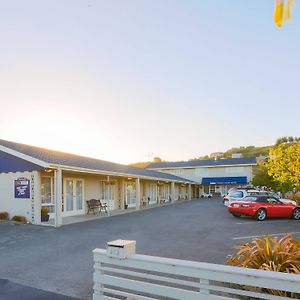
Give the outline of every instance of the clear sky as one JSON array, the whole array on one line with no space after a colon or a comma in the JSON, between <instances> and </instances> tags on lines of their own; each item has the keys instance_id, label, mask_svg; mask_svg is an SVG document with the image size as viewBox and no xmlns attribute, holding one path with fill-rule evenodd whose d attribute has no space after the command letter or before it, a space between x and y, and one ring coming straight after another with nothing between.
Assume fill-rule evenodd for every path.
<instances>
[{"instance_id":1,"label":"clear sky","mask_svg":"<svg viewBox=\"0 0 300 300\"><path fill-rule=\"evenodd\" d=\"M293 19L279 30L272 21L274 0L197 0L193 1L157 0L121 0L117 1L75 0L0 1L0 138L125 163L148 160L150 156L159 156L166 160L184 160L237 146L272 144L279 137L285 135L300 136L300 1L296 3Z\"/></svg>"}]
</instances>

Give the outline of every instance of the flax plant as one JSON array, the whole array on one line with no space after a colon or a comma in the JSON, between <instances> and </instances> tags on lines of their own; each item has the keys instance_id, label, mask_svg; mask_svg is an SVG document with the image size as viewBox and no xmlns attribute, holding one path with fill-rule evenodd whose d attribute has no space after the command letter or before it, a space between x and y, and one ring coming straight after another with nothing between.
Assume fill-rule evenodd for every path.
<instances>
[{"instance_id":1,"label":"flax plant","mask_svg":"<svg viewBox=\"0 0 300 300\"><path fill-rule=\"evenodd\" d=\"M289 273L300 274L300 242L294 240L290 234L286 234L283 238L271 237L267 234L262 238L256 238L246 244L234 247L239 251L226 262L231 265L249 268L272 271ZM266 292L275 295L300 299L300 294L276 290L265 289Z\"/></svg>"}]
</instances>

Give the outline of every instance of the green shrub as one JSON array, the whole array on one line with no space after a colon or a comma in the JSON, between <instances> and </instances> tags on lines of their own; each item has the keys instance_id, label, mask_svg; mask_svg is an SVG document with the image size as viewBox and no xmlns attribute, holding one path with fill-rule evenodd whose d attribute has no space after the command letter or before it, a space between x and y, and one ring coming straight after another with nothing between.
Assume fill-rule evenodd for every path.
<instances>
[{"instance_id":1,"label":"green shrub","mask_svg":"<svg viewBox=\"0 0 300 300\"><path fill-rule=\"evenodd\" d=\"M9 216L8 212L0 212L0 220L9 220Z\"/></svg>"}]
</instances>

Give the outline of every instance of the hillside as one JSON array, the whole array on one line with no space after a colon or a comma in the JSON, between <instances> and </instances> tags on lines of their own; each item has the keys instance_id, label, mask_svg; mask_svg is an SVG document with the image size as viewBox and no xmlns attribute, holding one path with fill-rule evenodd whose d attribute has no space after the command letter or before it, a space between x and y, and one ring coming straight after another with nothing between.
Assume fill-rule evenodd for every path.
<instances>
[{"instance_id":1,"label":"hillside","mask_svg":"<svg viewBox=\"0 0 300 300\"><path fill-rule=\"evenodd\" d=\"M238 153L242 154L242 157L247 157L245 158L252 157L267 156L271 147L275 147L282 143L288 146L299 141L300 141L300 137L284 136L277 139L274 145L258 147L252 146L242 146L238 148L232 148L226 151L221 155L223 156L218 156L218 158L231 158L232 154L236 154ZM138 162L136 163L130 164L130 166L136 166L134 167L144 168L152 162ZM214 161L215 157L211 157L208 155L204 156L190 159L191 160L208 160L210 159ZM160 162L165 161L158 157L155 157L153 162Z\"/></svg>"},{"instance_id":2,"label":"hillside","mask_svg":"<svg viewBox=\"0 0 300 300\"><path fill-rule=\"evenodd\" d=\"M270 148L274 146L272 145L270 146L266 146L260 147L250 146L237 148L233 148L225 152L223 157L227 158L231 158L233 153L241 153L243 157L253 157L264 156L268 155L269 151Z\"/></svg>"},{"instance_id":3,"label":"hillside","mask_svg":"<svg viewBox=\"0 0 300 300\"><path fill-rule=\"evenodd\" d=\"M242 146L238 148L232 148L226 151L220 158L231 158L233 154L237 153L241 153L243 158L244 157L255 157L264 156L268 155L269 149L271 147L273 147L273 145L271 146L265 146L261 147L249 146L244 147ZM143 168L147 167L147 166L153 162L149 161L147 162L138 162L130 164L128 165L136 167ZM190 159L190 160L209 159L213 160L215 158L211 158L207 155L205 156L199 157Z\"/></svg>"}]
</instances>

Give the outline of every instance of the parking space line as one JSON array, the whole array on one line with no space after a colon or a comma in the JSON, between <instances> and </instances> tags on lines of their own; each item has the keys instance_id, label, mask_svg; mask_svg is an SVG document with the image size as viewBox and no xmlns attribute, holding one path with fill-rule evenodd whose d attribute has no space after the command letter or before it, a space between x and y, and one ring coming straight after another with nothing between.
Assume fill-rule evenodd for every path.
<instances>
[{"instance_id":1,"label":"parking space line","mask_svg":"<svg viewBox=\"0 0 300 300\"><path fill-rule=\"evenodd\" d=\"M249 236L237 237L231 238L234 240L238 240L247 239L256 238L263 237L266 235L252 235L254 236ZM300 234L300 232L287 232L283 233L280 233L268 234L268 236L280 236L284 235L288 233L289 234L293 234L295 235Z\"/></svg>"},{"instance_id":2,"label":"parking space line","mask_svg":"<svg viewBox=\"0 0 300 300\"><path fill-rule=\"evenodd\" d=\"M272 221L258 222L254 220L252 221L239 222L235 223L236 225L251 224L267 224L282 223L287 223L292 221L290 220L284 220Z\"/></svg>"}]
</instances>

